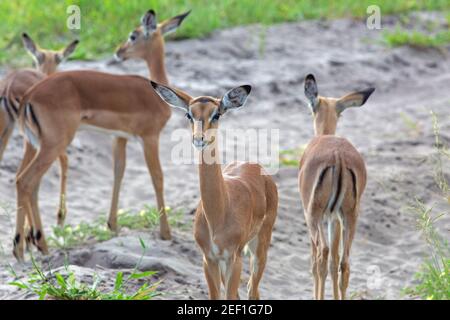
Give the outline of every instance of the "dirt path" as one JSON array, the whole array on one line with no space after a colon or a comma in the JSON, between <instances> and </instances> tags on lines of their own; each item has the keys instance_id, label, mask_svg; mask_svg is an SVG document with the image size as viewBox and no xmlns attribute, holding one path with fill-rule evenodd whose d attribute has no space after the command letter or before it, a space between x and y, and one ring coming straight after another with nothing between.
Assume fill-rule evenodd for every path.
<instances>
[{"instance_id":1,"label":"dirt path","mask_svg":"<svg viewBox=\"0 0 450 320\"><path fill-rule=\"evenodd\" d=\"M360 20L339 20L331 22L315 21L279 25L266 28L257 26L236 28L215 33L210 38L167 43L167 66L171 83L193 94L219 95L232 86L249 82L254 88L247 109L229 115L221 121L222 128L280 128L280 149L292 149L307 143L313 134L312 119L304 101L303 80L306 73L315 73L320 93L326 96L340 96L352 90L372 86L377 90L363 108L345 111L338 127L338 134L351 140L367 161L368 183L363 199L361 213L351 258L352 272L349 291L356 298L400 298L400 289L409 284L427 249L415 228L414 218L405 208L418 196L430 205L439 199L433 173L433 164L427 159L433 152L434 140L430 108L439 116L442 140L450 144L450 61L448 54L434 50L421 50L405 47L390 49L380 44L382 31L370 31ZM175 230L174 242L159 242L155 233L122 232L121 236L106 242L70 251L70 262L88 269L80 269L80 275L87 274L97 265L102 265L101 272L108 279L117 269L133 267L140 255L138 235L143 237L149 248L142 265L142 269L161 270L160 275L165 278L161 288L168 292L166 298L207 298L207 291L201 267L201 255L193 240L192 231ZM261 285L261 297L272 299L308 299L312 297L312 282L309 270L309 240L297 189L297 167L282 167L275 176L279 189L280 205L267 267ZM70 149L70 164L68 190L68 224L94 220L108 210L112 183L111 138L100 134L80 133ZM176 166L170 162L171 147L176 143L170 139L172 130L188 126L182 115L174 112L161 138L161 157L165 174L165 202L173 208L185 210L187 224L191 223L192 217L189 213L199 201L197 169L191 165ZM133 142L128 145L127 166L120 203L123 208L140 209L146 204L155 205L155 198L139 143ZM22 154L21 139L16 133L0 166L0 202L15 205L14 174ZM58 188L58 169L55 164L44 179L40 194L41 213L48 233L55 222ZM148 75L144 63L128 62L122 66L108 67L101 62L72 62L65 64L64 69L92 68L117 73L134 73ZM14 216L2 215L0 241L8 254L3 258L11 262L10 245L13 234ZM5 284L10 278L3 268L0 272L0 298L25 297ZM62 254L56 251L51 258L54 264L62 263ZM392 28L396 20L392 18L385 22L384 28ZM446 218L440 226L448 232L450 221ZM242 284L241 297L247 297ZM242 281L247 282L248 275L246 271ZM327 297L331 293L327 283ZM449 166L443 169L450 174Z\"/></svg>"}]
</instances>

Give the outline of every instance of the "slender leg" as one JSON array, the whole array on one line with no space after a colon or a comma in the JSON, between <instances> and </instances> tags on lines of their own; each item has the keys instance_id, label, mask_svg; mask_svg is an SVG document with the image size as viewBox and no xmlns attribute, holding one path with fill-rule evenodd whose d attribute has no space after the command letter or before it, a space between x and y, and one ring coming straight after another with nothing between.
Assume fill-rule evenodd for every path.
<instances>
[{"instance_id":1,"label":"slender leg","mask_svg":"<svg viewBox=\"0 0 450 320\"><path fill-rule=\"evenodd\" d=\"M272 229L274 221L266 224L267 221L265 221L258 235L257 240L256 246L250 244L249 247L251 254L250 265L251 263L251 274L250 279L248 285L248 296L250 300L259 300L260 297L259 292L259 284L266 266L267 256L271 238Z\"/></svg>"},{"instance_id":2,"label":"slender leg","mask_svg":"<svg viewBox=\"0 0 450 320\"><path fill-rule=\"evenodd\" d=\"M19 262L24 260L24 231L25 217L28 210L25 206L27 199L22 195L18 195L17 200L17 204L16 227L16 232L13 241L13 254Z\"/></svg>"},{"instance_id":3,"label":"slender leg","mask_svg":"<svg viewBox=\"0 0 450 320\"><path fill-rule=\"evenodd\" d=\"M66 153L59 155L60 169L60 200L59 209L57 215L57 224L62 227L64 225L65 219L67 215L66 200L66 185L67 181L68 161L68 157Z\"/></svg>"},{"instance_id":4,"label":"slender leg","mask_svg":"<svg viewBox=\"0 0 450 320\"><path fill-rule=\"evenodd\" d=\"M311 271L313 275L314 281L314 299L317 300L320 298L320 284L319 261L319 255L320 243L319 236L318 223L313 217L310 213L305 211L305 216L308 228L310 233L311 251Z\"/></svg>"},{"instance_id":5,"label":"slender leg","mask_svg":"<svg viewBox=\"0 0 450 320\"><path fill-rule=\"evenodd\" d=\"M209 291L209 299L212 300L216 300L220 299L220 273L218 263L207 259L205 256L203 259L203 266L206 280L208 285Z\"/></svg>"},{"instance_id":6,"label":"slender leg","mask_svg":"<svg viewBox=\"0 0 450 320\"><path fill-rule=\"evenodd\" d=\"M3 154L7 146L9 140L12 134L14 127L14 125L10 123L8 123L4 124L3 121L0 125L0 161L2 160Z\"/></svg>"},{"instance_id":7,"label":"slender leg","mask_svg":"<svg viewBox=\"0 0 450 320\"><path fill-rule=\"evenodd\" d=\"M313 275L314 281L314 299L317 300L319 299L319 274L318 270L317 253L317 246L314 240L311 237L311 271Z\"/></svg>"},{"instance_id":8,"label":"slender leg","mask_svg":"<svg viewBox=\"0 0 450 320\"><path fill-rule=\"evenodd\" d=\"M120 190L121 185L125 170L126 164L126 151L127 139L123 138L116 138L114 142L113 152L114 162L114 182L112 198L109 217L108 222L108 226L112 231L116 232L118 231L117 220L118 202Z\"/></svg>"},{"instance_id":9,"label":"slender leg","mask_svg":"<svg viewBox=\"0 0 450 320\"><path fill-rule=\"evenodd\" d=\"M39 183L35 188L32 193L31 200L31 210L34 228L31 228L30 232L33 244L44 254L48 254L48 249L45 240L41 241L40 240L43 236L43 229L40 217L38 205Z\"/></svg>"},{"instance_id":10,"label":"slender leg","mask_svg":"<svg viewBox=\"0 0 450 320\"><path fill-rule=\"evenodd\" d=\"M25 239L27 251L31 250L31 245L33 242L33 229L34 223L32 218L31 213L27 208L22 207L17 200L17 208L18 212L17 217L17 223L16 228L19 232L21 229L21 233L16 232L14 244L14 254L18 260L23 259L23 242ZM28 142L24 142L24 155L21 163L16 173L16 177L18 177L22 171L26 168L33 159L36 154L36 150ZM26 222L29 225L25 225Z\"/></svg>"},{"instance_id":11,"label":"slender leg","mask_svg":"<svg viewBox=\"0 0 450 320\"><path fill-rule=\"evenodd\" d=\"M346 293L348 286L350 274L349 258L350 252L351 247L355 232L356 221L357 213L357 208L351 214L347 214L347 212L344 212L343 217L343 252L340 264L340 283L341 299L344 300L346 299Z\"/></svg>"},{"instance_id":12,"label":"slender leg","mask_svg":"<svg viewBox=\"0 0 450 320\"><path fill-rule=\"evenodd\" d=\"M318 261L319 283L319 300L323 300L325 291L325 284L328 271L328 262L329 248L326 241L323 229L322 223L318 223L319 240L320 246L318 252Z\"/></svg>"},{"instance_id":13,"label":"slender leg","mask_svg":"<svg viewBox=\"0 0 450 320\"><path fill-rule=\"evenodd\" d=\"M143 139L144 145L144 150L146 162L150 173L156 194L158 210L160 214L160 235L163 240L171 240L171 235L170 228L165 210L163 184L163 174L159 158L159 152L158 148L159 142L158 137L153 136Z\"/></svg>"},{"instance_id":14,"label":"slender leg","mask_svg":"<svg viewBox=\"0 0 450 320\"><path fill-rule=\"evenodd\" d=\"M229 277L228 274L224 277L229 278L225 280L226 286L226 300L239 300L239 295L238 291L240 282L240 278L242 269L242 261L241 254L236 254L234 261L233 261L227 265L227 273L230 272Z\"/></svg>"},{"instance_id":15,"label":"slender leg","mask_svg":"<svg viewBox=\"0 0 450 320\"><path fill-rule=\"evenodd\" d=\"M339 269L339 254L340 232L340 225L339 220L334 219L328 223L332 224L329 226L331 234L330 233L331 251L331 259L329 269L331 276L333 284L333 295L335 300L340 300L339 291L338 281Z\"/></svg>"},{"instance_id":16,"label":"slender leg","mask_svg":"<svg viewBox=\"0 0 450 320\"><path fill-rule=\"evenodd\" d=\"M34 238L36 246L42 253L47 254L48 250L41 221L39 212L37 206L37 194L40 182L42 177L60 153L56 148L52 149L41 146L40 150L26 168L23 169L17 178L16 184L17 188L18 210L16 228L16 235L14 245L14 253L17 259L23 259L23 230L25 210L29 210L31 213L34 225Z\"/></svg>"},{"instance_id":17,"label":"slender leg","mask_svg":"<svg viewBox=\"0 0 450 320\"><path fill-rule=\"evenodd\" d=\"M259 286L266 264L268 251L269 249L272 236L272 231L276 220L278 208L278 194L276 186L271 180L270 182L266 182L266 191L267 209L261 229L260 229L256 239L257 243L249 243L250 252L252 253L250 261L251 266L251 276L247 287L248 289L248 298L252 300L260 300L259 290Z\"/></svg>"}]
</instances>

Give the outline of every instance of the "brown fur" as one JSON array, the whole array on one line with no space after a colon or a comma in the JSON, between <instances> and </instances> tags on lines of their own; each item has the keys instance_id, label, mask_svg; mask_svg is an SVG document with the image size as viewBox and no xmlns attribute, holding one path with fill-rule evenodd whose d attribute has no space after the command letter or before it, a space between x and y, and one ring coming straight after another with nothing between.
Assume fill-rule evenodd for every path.
<instances>
[{"instance_id":1,"label":"brown fur","mask_svg":"<svg viewBox=\"0 0 450 320\"><path fill-rule=\"evenodd\" d=\"M329 268L333 283L333 294L335 299L345 299L350 274L349 263L349 254L355 231L361 198L366 184L366 170L363 158L348 140L334 135L340 113L346 108L363 105L374 89L353 93L338 99L318 96L314 76L308 75L305 81L305 93L311 101L314 119L315 136L309 143L300 161L299 182L299 189L304 210L305 218L311 235L311 248L312 270L314 281L314 299L324 299L325 282L328 271L328 258L331 257ZM331 241L327 241L324 228L324 221L329 223L329 237ZM342 240L342 257L339 256L340 244Z\"/></svg>"},{"instance_id":2,"label":"brown fur","mask_svg":"<svg viewBox=\"0 0 450 320\"><path fill-rule=\"evenodd\" d=\"M34 229L42 233L40 240L36 242L39 249L46 254L47 248L40 221L37 203L37 190L42 176L58 154L62 154L65 148L71 141L80 124L92 125L99 128L124 132L142 139L145 157L156 193L158 209L161 213L160 220L161 239L171 239L170 229L165 212L163 189L163 175L159 159L159 134L170 116L170 109L163 104L152 90L147 79L136 76L116 76L97 72L81 71L79 72L68 72L51 77L29 92L22 105L20 122L38 137L40 142L40 149L37 154L30 142L26 144L24 158L17 174L18 208L16 228L19 241L14 243L14 254L19 259L23 259L23 222L24 212L33 216L35 225ZM153 79L167 83L164 60L164 42L162 28L175 21L178 26L187 14L182 17L176 17L161 23L151 35L134 43L127 41L117 50L117 56L123 60L130 58L144 59L147 63ZM126 151L127 137L115 137L113 150L114 174L114 183L108 225L111 230L117 231L117 213L120 188L126 165ZM67 165L67 157L61 162ZM33 50L33 44L27 45ZM137 30L143 30L140 26Z\"/></svg>"},{"instance_id":3,"label":"brown fur","mask_svg":"<svg viewBox=\"0 0 450 320\"><path fill-rule=\"evenodd\" d=\"M161 214L161 231L164 237L170 237L170 232L165 213L163 195L163 178L158 156L159 133L171 115L170 109L159 99L150 86L148 79L137 76L114 75L92 71L71 71L54 74L35 86L23 97L19 121L22 128L27 127L39 137L40 148L36 153L28 142L23 162L17 176L18 212L17 234L23 234L22 219L26 210L30 210L36 221L35 230L42 230L37 207L37 198L32 201L31 196L38 188L41 178L56 157L63 153L72 140L80 125L85 124L105 129L124 132L143 140L145 156L156 190L158 205ZM110 214L109 225L114 231L117 227L116 220L118 191L114 196ZM120 137L116 143L115 158L120 158L121 163L125 161L124 153L118 150L125 150L126 138ZM25 116L26 105L30 105L37 121ZM46 251L45 237L43 235L37 245L40 249ZM19 258L22 254L19 243L15 249ZM124 168L119 169L115 168L122 173ZM30 209L30 205L35 207Z\"/></svg>"},{"instance_id":4,"label":"brown fur","mask_svg":"<svg viewBox=\"0 0 450 320\"><path fill-rule=\"evenodd\" d=\"M61 62L70 55L78 44L78 40L73 41L65 48L57 51L51 50L41 49L25 32L22 37L25 48L35 60L36 70L30 69L23 69L11 72L4 80L1 85L0 95L8 106L7 111L0 107L0 162L7 145L10 137L13 131L16 119L19 111L18 107L21 100L27 90L50 74L54 73ZM68 164L68 156L64 153L59 158L60 162L61 174L60 202L57 214L57 222L59 226L63 225L67 210L65 203L65 195ZM28 222L32 227L31 217L28 217ZM28 238L33 241L33 235L29 234ZM34 230L31 227L30 231Z\"/></svg>"},{"instance_id":5,"label":"brown fur","mask_svg":"<svg viewBox=\"0 0 450 320\"><path fill-rule=\"evenodd\" d=\"M258 164L253 164L242 162L235 162L228 165L222 172L220 163L217 158L212 164L202 150L199 154L200 160L199 171L201 200L196 211L194 225L194 236L203 253L203 263L205 275L208 285L210 299L220 299L221 284L225 287L225 299L239 299L238 292L242 267L242 251L248 243L251 254L251 275L248 285L248 293L249 299L259 299L259 292L258 287L266 264L267 254L271 239L272 229L277 216L278 198L277 188L272 178L264 173L264 169ZM209 97L203 97L192 98L178 91L173 90L184 103L183 109L192 117L191 125L193 141L202 142L209 154L218 155L217 130L219 121L210 121L211 117L221 108L220 99ZM159 87L158 83L153 86Z\"/></svg>"}]
</instances>

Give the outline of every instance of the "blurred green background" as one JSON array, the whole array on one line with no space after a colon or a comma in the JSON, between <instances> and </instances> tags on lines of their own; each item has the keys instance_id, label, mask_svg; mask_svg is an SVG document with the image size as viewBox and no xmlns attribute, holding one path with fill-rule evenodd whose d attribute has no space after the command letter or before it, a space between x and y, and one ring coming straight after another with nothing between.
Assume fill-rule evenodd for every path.
<instances>
[{"instance_id":1,"label":"blurred green background","mask_svg":"<svg viewBox=\"0 0 450 320\"><path fill-rule=\"evenodd\" d=\"M93 59L112 55L115 48L126 39L130 31L139 24L140 18L150 7L155 10L160 21L191 9L191 14L172 38L181 38L202 37L217 29L253 23L270 24L281 22L320 18L331 19L341 17L359 17L366 16L367 5L378 4L383 14L403 13L415 10L433 10L450 12L450 0L337 0L333 1L325 0L102 0L22 0L6 1L2 0L0 4L0 65L31 65L21 45L20 34L25 31L44 48L59 49L76 37L82 41L71 59ZM81 29L76 31L67 29L66 21L69 16L66 12L68 5L77 4L81 10Z\"/></svg>"}]
</instances>

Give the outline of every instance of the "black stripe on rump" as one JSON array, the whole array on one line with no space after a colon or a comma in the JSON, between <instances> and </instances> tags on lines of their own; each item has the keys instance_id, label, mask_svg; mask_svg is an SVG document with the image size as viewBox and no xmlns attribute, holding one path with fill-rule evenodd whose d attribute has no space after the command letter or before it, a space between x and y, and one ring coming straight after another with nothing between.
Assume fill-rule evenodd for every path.
<instances>
[{"instance_id":1,"label":"black stripe on rump","mask_svg":"<svg viewBox=\"0 0 450 320\"><path fill-rule=\"evenodd\" d=\"M29 111L31 118L31 120L36 127L37 127L39 135L41 132L41 128L37 118L33 109L33 106L29 103L28 103L25 109L25 118L29 117L28 116L28 111Z\"/></svg>"}]
</instances>

